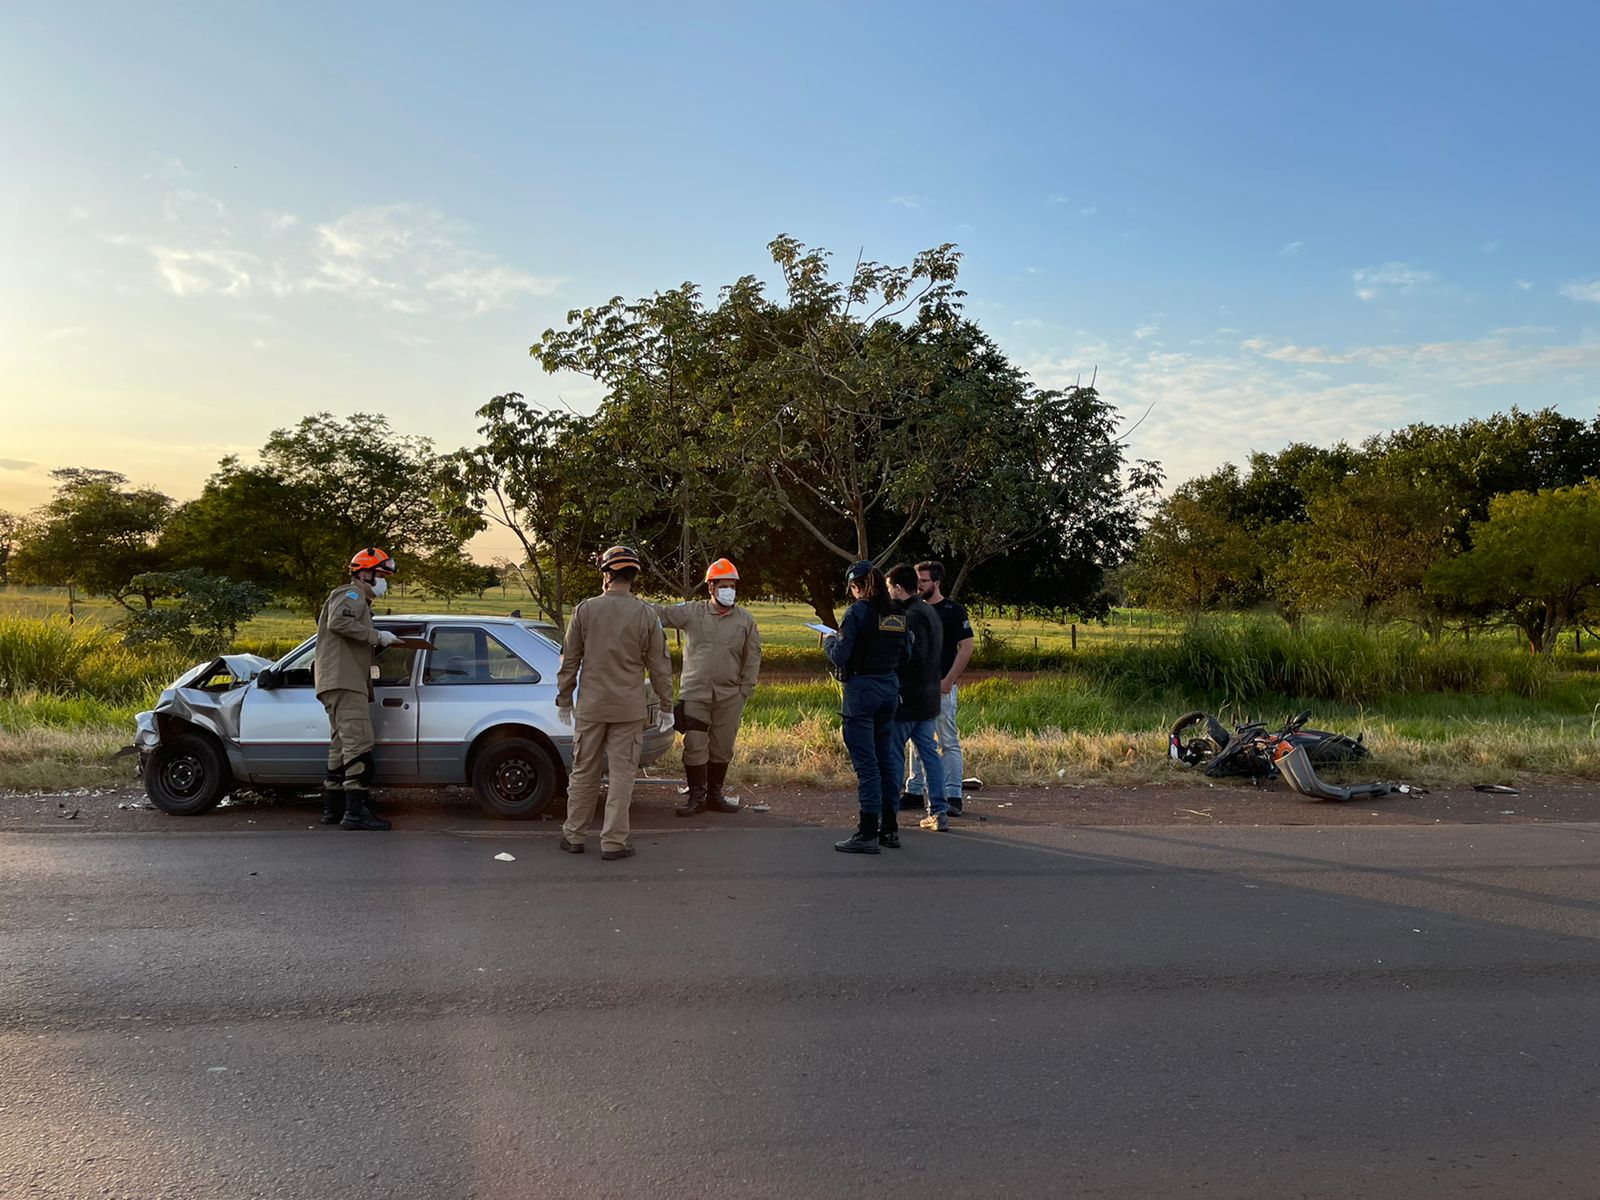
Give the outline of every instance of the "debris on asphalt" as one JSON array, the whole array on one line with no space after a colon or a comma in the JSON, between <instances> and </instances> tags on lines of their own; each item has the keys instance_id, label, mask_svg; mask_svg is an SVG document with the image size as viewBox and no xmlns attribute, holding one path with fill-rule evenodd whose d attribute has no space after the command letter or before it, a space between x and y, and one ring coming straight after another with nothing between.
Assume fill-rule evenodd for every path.
<instances>
[{"instance_id":1,"label":"debris on asphalt","mask_svg":"<svg viewBox=\"0 0 1600 1200\"><path fill-rule=\"evenodd\" d=\"M750 806L751 812L764 813L770 811L770 806L764 802L758 802Z\"/></svg>"},{"instance_id":2,"label":"debris on asphalt","mask_svg":"<svg viewBox=\"0 0 1600 1200\"><path fill-rule=\"evenodd\" d=\"M1501 795L1520 795L1518 789L1504 785L1492 784L1475 784L1472 789L1477 792Z\"/></svg>"},{"instance_id":3,"label":"debris on asphalt","mask_svg":"<svg viewBox=\"0 0 1600 1200\"><path fill-rule=\"evenodd\" d=\"M81 810L75 808L70 813L60 812L57 814L61 819L68 820L74 820L79 818ZM58 805L58 808L64 809L65 805Z\"/></svg>"},{"instance_id":4,"label":"debris on asphalt","mask_svg":"<svg viewBox=\"0 0 1600 1200\"><path fill-rule=\"evenodd\" d=\"M509 853L505 852L500 852L494 856L495 860L506 862L512 862L516 861L515 857Z\"/></svg>"}]
</instances>

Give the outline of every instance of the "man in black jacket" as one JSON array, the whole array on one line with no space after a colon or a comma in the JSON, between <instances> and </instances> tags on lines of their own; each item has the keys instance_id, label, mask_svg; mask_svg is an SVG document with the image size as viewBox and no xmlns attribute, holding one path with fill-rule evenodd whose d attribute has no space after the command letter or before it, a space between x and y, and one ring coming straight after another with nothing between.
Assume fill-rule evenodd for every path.
<instances>
[{"instance_id":1,"label":"man in black jacket","mask_svg":"<svg viewBox=\"0 0 1600 1200\"><path fill-rule=\"evenodd\" d=\"M928 785L925 816L919 823L921 828L939 832L948 831L946 804L942 788L943 770L935 739L935 721L940 712L942 667L942 623L929 605L919 597L915 568L901 563L888 573L890 596L904 608L911 654L898 670L900 692L895 731L897 777L896 790L903 795L907 741L921 762Z\"/></svg>"}]
</instances>

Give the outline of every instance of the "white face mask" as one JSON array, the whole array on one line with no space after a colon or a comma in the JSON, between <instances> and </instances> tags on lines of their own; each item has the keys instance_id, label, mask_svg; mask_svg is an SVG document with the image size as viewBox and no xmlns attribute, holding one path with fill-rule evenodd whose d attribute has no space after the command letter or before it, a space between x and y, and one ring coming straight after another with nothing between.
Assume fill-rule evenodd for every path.
<instances>
[{"instance_id":1,"label":"white face mask","mask_svg":"<svg viewBox=\"0 0 1600 1200\"><path fill-rule=\"evenodd\" d=\"M724 607L733 607L736 602L736 589L729 587L719 587L714 592L717 603Z\"/></svg>"},{"instance_id":2,"label":"white face mask","mask_svg":"<svg viewBox=\"0 0 1600 1200\"><path fill-rule=\"evenodd\" d=\"M387 579L383 576L377 576L371 585L373 589L375 596L381 598L387 593Z\"/></svg>"}]
</instances>

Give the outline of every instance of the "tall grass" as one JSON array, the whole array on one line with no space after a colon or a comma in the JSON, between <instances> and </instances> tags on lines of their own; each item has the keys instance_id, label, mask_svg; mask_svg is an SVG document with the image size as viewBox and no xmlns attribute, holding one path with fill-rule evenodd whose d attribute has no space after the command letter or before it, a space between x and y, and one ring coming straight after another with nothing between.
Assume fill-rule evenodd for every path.
<instances>
[{"instance_id":1,"label":"tall grass","mask_svg":"<svg viewBox=\"0 0 1600 1200\"><path fill-rule=\"evenodd\" d=\"M1503 692L1536 699L1553 685L1558 674L1548 661L1501 642L1425 642L1403 629L1368 631L1344 622L1309 621L1296 628L1272 618L1194 622L1172 641L1140 648L1122 647L1104 653L1090 669L1102 680L1152 689L1178 689L1196 698L1245 705L1267 694L1366 703L1402 694Z\"/></svg>"},{"instance_id":2,"label":"tall grass","mask_svg":"<svg viewBox=\"0 0 1600 1200\"><path fill-rule=\"evenodd\" d=\"M118 704L151 697L193 662L192 656L177 651L154 649L133 650L123 645L112 631L97 625L72 625L59 618L39 619L0 616L0 698L34 695L81 695Z\"/></svg>"}]
</instances>

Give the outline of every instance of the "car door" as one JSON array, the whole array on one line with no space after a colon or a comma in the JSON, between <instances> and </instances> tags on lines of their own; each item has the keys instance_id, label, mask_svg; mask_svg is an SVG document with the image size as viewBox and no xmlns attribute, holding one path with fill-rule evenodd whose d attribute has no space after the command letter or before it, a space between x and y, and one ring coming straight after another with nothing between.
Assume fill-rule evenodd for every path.
<instances>
[{"instance_id":1,"label":"car door","mask_svg":"<svg viewBox=\"0 0 1600 1200\"><path fill-rule=\"evenodd\" d=\"M325 710L315 696L312 671L315 641L314 637L275 665L267 674L251 683L241 706L239 744L250 781L265 784L309 784L319 782L325 773L329 731Z\"/></svg>"},{"instance_id":2,"label":"car door","mask_svg":"<svg viewBox=\"0 0 1600 1200\"><path fill-rule=\"evenodd\" d=\"M239 743L252 782L276 784L308 784L321 781L326 772L329 735L327 714L315 694L313 675L315 637L272 668L268 688L252 682L241 711ZM414 782L417 772L417 715L416 688L412 672L418 657L417 650L395 646L382 651L374 660L374 699L369 710L374 725L377 782ZM394 627L397 633L419 633L421 626Z\"/></svg>"},{"instance_id":3,"label":"car door","mask_svg":"<svg viewBox=\"0 0 1600 1200\"><path fill-rule=\"evenodd\" d=\"M418 774L418 738L419 716L418 692L414 672L421 657L418 650L392 645L378 653L375 659L374 698L370 710L374 726L377 785L381 787L385 780L414 782ZM421 632L420 626L400 627L379 622L379 628L388 628L400 635L411 636Z\"/></svg>"}]
</instances>

